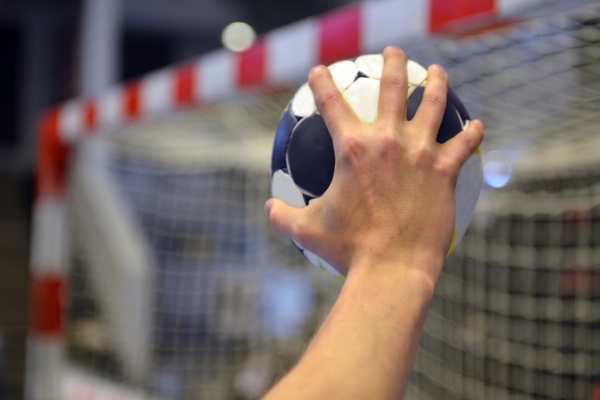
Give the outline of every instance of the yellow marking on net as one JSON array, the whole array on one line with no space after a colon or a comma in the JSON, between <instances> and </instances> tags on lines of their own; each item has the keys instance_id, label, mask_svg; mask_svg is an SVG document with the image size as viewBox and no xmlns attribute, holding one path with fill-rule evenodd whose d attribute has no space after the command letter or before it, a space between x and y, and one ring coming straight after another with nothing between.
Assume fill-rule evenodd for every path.
<instances>
[{"instance_id":1,"label":"yellow marking on net","mask_svg":"<svg viewBox=\"0 0 600 400\"><path fill-rule=\"evenodd\" d=\"M451 245L447 254L447 256L449 255L453 252L456 247L455 241L456 239L457 233L457 229L458 228L454 227L453 235Z\"/></svg>"},{"instance_id":2,"label":"yellow marking on net","mask_svg":"<svg viewBox=\"0 0 600 400\"><path fill-rule=\"evenodd\" d=\"M480 156L482 156L482 152L480 147L478 147L475 152L477 154Z\"/></svg>"}]
</instances>

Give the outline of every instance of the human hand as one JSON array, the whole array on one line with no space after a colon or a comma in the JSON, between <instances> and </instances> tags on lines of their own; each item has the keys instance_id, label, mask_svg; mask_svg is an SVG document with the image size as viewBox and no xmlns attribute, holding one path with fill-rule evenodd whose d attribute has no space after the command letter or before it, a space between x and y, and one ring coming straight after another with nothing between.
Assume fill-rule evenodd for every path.
<instances>
[{"instance_id":1,"label":"human hand","mask_svg":"<svg viewBox=\"0 0 600 400\"><path fill-rule=\"evenodd\" d=\"M461 166L480 144L483 138L483 123L473 120L465 130L444 144L437 143L436 138L446 105L448 78L442 67L435 65L429 67L427 84L422 102L416 115L410 122L406 118L407 88L406 55L397 47L388 47L384 52L384 66L381 82L377 120L370 126L359 120L336 87L327 68L322 66L314 67L309 76L309 82L319 111L324 118L333 140L336 161L333 179L327 191L305 208L295 208L278 199L269 199L264 207L275 231L290 238L327 261L345 276L360 268L380 269L389 267L393 270L402 267L422 270L436 282L452 239L455 214L455 185Z\"/></svg>"}]
</instances>

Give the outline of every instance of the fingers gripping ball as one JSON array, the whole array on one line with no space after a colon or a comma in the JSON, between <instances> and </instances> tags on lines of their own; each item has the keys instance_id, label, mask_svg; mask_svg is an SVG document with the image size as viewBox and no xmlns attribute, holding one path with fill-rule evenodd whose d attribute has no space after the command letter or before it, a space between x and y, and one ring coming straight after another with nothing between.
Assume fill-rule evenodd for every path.
<instances>
[{"instance_id":1,"label":"fingers gripping ball","mask_svg":"<svg viewBox=\"0 0 600 400\"><path fill-rule=\"evenodd\" d=\"M280 198L295 207L302 207L325 192L332 181L335 163L333 142L323 119L318 113L314 98L308 84L304 84L296 93L282 114L276 133L273 149L271 171L271 196ZM383 55L362 55L354 61L342 61L329 66L335 84L360 120L367 124L372 124L377 116L380 82L383 69ZM482 173L481 154L479 150L468 158L460 171L456 187L456 211L455 226L450 253L462 238L472 217L482 184ZM463 130L469 122L470 117L465 107L453 90L449 88L446 107L437 137L438 143L444 143ZM416 62L408 60L407 65L408 84L407 101L407 119L412 120L422 100L427 80L427 70ZM294 242L294 244L311 263L334 276L341 276L333 267L319 257Z\"/></svg>"}]
</instances>

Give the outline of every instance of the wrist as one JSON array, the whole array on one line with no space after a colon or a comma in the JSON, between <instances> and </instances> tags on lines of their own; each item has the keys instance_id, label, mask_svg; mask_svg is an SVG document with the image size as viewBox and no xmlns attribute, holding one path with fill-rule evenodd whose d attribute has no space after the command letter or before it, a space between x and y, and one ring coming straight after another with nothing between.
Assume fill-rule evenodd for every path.
<instances>
[{"instance_id":1,"label":"wrist","mask_svg":"<svg viewBox=\"0 0 600 400\"><path fill-rule=\"evenodd\" d=\"M441 273L445 260L444 256L428 251L420 251L413 250L405 252L400 252L393 254L388 253L384 256L377 256L376 253L366 252L353 258L348 269L348 279L352 275L360 275L362 279L374 279L383 278L387 280L404 280L408 279L430 284L435 287Z\"/></svg>"},{"instance_id":2,"label":"wrist","mask_svg":"<svg viewBox=\"0 0 600 400\"><path fill-rule=\"evenodd\" d=\"M345 285L355 290L367 287L369 291L374 291L383 294L389 292L393 293L398 292L398 288L405 287L410 287L415 296L415 300L421 299L428 304L432 297L441 271L441 262L428 258L420 261L385 263L365 259L352 265L349 270Z\"/></svg>"}]
</instances>

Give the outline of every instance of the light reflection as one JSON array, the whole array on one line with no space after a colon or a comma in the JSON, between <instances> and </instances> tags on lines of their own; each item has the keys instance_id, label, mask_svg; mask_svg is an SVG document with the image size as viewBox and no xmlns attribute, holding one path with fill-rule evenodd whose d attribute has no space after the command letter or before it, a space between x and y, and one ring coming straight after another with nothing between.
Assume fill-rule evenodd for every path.
<instances>
[{"instance_id":1,"label":"light reflection","mask_svg":"<svg viewBox=\"0 0 600 400\"><path fill-rule=\"evenodd\" d=\"M494 188L500 188L507 185L511 178L512 172L512 168L511 164L502 152L498 151L490 151L484 158L483 170L484 180L487 185Z\"/></svg>"},{"instance_id":2,"label":"light reflection","mask_svg":"<svg viewBox=\"0 0 600 400\"><path fill-rule=\"evenodd\" d=\"M249 24L242 22L235 22L230 24L223 30L222 37L222 45L229 50L236 52L242 52L248 50L254 43L256 39L256 32Z\"/></svg>"}]
</instances>

